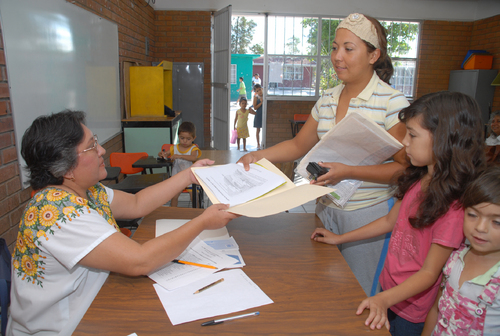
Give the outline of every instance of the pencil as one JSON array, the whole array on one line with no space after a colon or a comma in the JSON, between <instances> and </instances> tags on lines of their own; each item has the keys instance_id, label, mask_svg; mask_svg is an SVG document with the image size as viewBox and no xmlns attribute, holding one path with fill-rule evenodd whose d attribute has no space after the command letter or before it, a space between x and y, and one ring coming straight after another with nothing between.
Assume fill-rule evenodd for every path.
<instances>
[{"instance_id":1,"label":"pencil","mask_svg":"<svg viewBox=\"0 0 500 336\"><path fill-rule=\"evenodd\" d=\"M195 294L199 293L216 285L217 284L218 284L224 281L224 278L222 278L218 280L194 292L193 294Z\"/></svg>"},{"instance_id":2,"label":"pencil","mask_svg":"<svg viewBox=\"0 0 500 336\"><path fill-rule=\"evenodd\" d=\"M175 263L176 263L189 265L201 267L212 269L217 269L217 267L209 265L195 263L181 260L175 259L171 261Z\"/></svg>"}]
</instances>

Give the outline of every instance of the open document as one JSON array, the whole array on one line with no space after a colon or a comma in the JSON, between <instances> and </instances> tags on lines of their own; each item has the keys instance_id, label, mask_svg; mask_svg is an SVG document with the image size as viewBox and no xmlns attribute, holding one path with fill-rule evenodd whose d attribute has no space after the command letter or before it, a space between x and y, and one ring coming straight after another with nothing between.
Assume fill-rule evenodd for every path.
<instances>
[{"instance_id":1,"label":"open document","mask_svg":"<svg viewBox=\"0 0 500 336\"><path fill-rule=\"evenodd\" d=\"M398 152L403 146L399 141L372 120L364 118L360 113L350 113L322 137L322 139L306 154L297 167L297 172L306 179L309 175L306 169L309 162L337 162L353 166L375 165L380 164ZM362 181L350 180L344 180L335 185L330 185L334 190L327 195L336 205L343 208L344 206L362 183Z\"/></svg>"},{"instance_id":2,"label":"open document","mask_svg":"<svg viewBox=\"0 0 500 336\"><path fill-rule=\"evenodd\" d=\"M331 192L331 188L308 184L297 186L276 167L266 159L262 159L256 163L250 164L251 168L249 172L244 171L242 164L230 164L234 166L239 166L240 173L232 175L230 182L236 185L247 183L249 174L260 176L263 180L268 190L256 192L249 192L244 188L239 189L239 193L250 194L245 202L233 201L233 198L239 200L243 199L241 195L226 193L223 200L218 199L218 191L213 190L219 187L209 180L214 179L219 172L218 167L223 167L228 165L215 166L209 167L193 167L191 168L207 195L213 204L221 203L238 204L229 208L228 211L249 217L261 217L271 215L291 209ZM220 181L219 186L225 183ZM265 174L261 172L264 167Z\"/></svg>"}]
</instances>

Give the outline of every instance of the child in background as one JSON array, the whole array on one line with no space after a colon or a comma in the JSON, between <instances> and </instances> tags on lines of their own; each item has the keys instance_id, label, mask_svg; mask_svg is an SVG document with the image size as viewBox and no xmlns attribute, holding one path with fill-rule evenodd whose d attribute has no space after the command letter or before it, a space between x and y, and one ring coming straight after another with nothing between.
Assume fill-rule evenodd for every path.
<instances>
[{"instance_id":1,"label":"child in background","mask_svg":"<svg viewBox=\"0 0 500 336\"><path fill-rule=\"evenodd\" d=\"M237 143L239 151L240 149L240 139L243 139L243 151L247 151L246 148L246 140L249 136L248 125L247 126L248 117L249 113L255 115L256 113L252 108L246 109L247 103L247 99L244 97L240 97L240 109L236 111L236 114L234 122L234 129L236 129L238 134Z\"/></svg>"},{"instance_id":2,"label":"child in background","mask_svg":"<svg viewBox=\"0 0 500 336\"><path fill-rule=\"evenodd\" d=\"M241 77L239 78L240 84L239 89L237 89L237 91L239 94L239 95L238 99L236 103L237 105L240 104L241 99L244 98L246 99L246 88L243 77Z\"/></svg>"},{"instance_id":3,"label":"child in background","mask_svg":"<svg viewBox=\"0 0 500 336\"><path fill-rule=\"evenodd\" d=\"M392 231L387 257L380 278L382 292L366 299L359 306L355 314L361 314L366 307L371 311L364 325L379 329L385 325L393 335L420 335L428 312L434 303L441 279L441 271L452 251L460 246L464 239L462 228L464 212L459 201L466 188L485 167L481 115L478 105L473 99L462 93L444 91L423 96L399 112L399 119L406 125L407 133L403 141L407 155L411 164L397 180L396 203L387 215L365 226L342 235L337 235L325 229L316 229L310 237L316 241L332 244L341 244L375 237Z\"/></svg>"},{"instance_id":4,"label":"child in background","mask_svg":"<svg viewBox=\"0 0 500 336\"><path fill-rule=\"evenodd\" d=\"M183 122L179 127L178 132L179 144L171 146L169 153L161 152L157 156L174 160L172 171L172 175L174 175L181 171L189 168L195 160L196 161L201 155L201 151L193 142L196 138L196 129L194 124L190 122ZM171 198L171 207L177 207L180 193Z\"/></svg>"},{"instance_id":5,"label":"child in background","mask_svg":"<svg viewBox=\"0 0 500 336\"><path fill-rule=\"evenodd\" d=\"M256 128L257 149L261 149L260 142L260 131L262 127L262 88L260 84L255 84L254 88L255 94L253 100L253 108L256 112L254 120L254 128Z\"/></svg>"},{"instance_id":6,"label":"child in background","mask_svg":"<svg viewBox=\"0 0 500 336\"><path fill-rule=\"evenodd\" d=\"M466 190L462 199L462 204L465 209L465 216L463 226L464 233L470 245L462 245L459 250L453 252L446 264L443 271L444 277L441 292L436 299L435 303L427 317L422 335L450 335L457 336L480 335L500 335L500 167L490 167L475 181Z\"/></svg>"}]
</instances>

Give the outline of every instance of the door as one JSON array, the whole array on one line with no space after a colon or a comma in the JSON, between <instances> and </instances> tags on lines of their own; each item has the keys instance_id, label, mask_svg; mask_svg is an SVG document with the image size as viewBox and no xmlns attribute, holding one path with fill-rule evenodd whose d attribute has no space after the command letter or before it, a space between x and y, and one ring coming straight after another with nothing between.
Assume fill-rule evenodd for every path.
<instances>
[{"instance_id":1,"label":"door","mask_svg":"<svg viewBox=\"0 0 500 336\"><path fill-rule=\"evenodd\" d=\"M203 63L191 62L174 62L172 72L172 85L174 94L173 107L174 111L181 111L182 122L187 121L192 122L196 128L196 138L194 142L201 148L205 148L204 137L203 106L203 80L204 72Z\"/></svg>"},{"instance_id":2,"label":"door","mask_svg":"<svg viewBox=\"0 0 500 336\"><path fill-rule=\"evenodd\" d=\"M230 61L231 57L230 50L231 26L231 6L228 6L223 9L218 11L214 15L214 30L213 28L214 42L213 62L212 71L212 130L213 148L221 150L229 150L229 115L230 93Z\"/></svg>"}]
</instances>

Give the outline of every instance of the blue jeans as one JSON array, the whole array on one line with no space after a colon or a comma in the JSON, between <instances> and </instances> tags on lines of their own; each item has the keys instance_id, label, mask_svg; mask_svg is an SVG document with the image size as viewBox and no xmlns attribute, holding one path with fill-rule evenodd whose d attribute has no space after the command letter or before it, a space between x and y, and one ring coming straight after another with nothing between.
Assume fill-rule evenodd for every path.
<instances>
[{"instance_id":1,"label":"blue jeans","mask_svg":"<svg viewBox=\"0 0 500 336\"><path fill-rule=\"evenodd\" d=\"M390 324L390 328L389 330L392 336L420 336L423 330L425 322L419 323L413 323L408 321L394 313L392 310L388 309L388 319Z\"/></svg>"}]
</instances>

